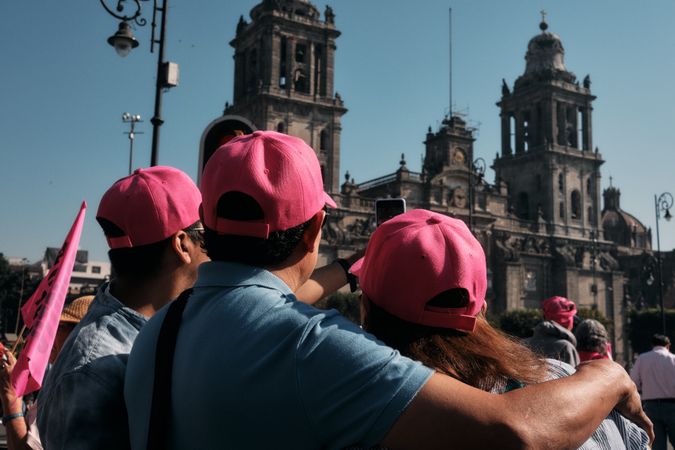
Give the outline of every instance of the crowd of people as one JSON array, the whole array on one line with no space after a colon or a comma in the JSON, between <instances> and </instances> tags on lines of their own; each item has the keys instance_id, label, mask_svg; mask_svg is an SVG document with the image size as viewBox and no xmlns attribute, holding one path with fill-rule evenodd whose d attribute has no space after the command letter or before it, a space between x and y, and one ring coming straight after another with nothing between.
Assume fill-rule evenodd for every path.
<instances>
[{"instance_id":1,"label":"crowd of people","mask_svg":"<svg viewBox=\"0 0 675 450\"><path fill-rule=\"evenodd\" d=\"M204 170L199 189L183 171L163 166L141 169L114 183L101 200L96 217L108 243L114 278L100 288L80 323L73 329L46 376L35 406L37 421L27 426L45 449L58 449L373 448L456 448L647 449L653 435L652 424L642 408L636 385L622 367L612 362L605 329L583 321L572 335L575 304L558 296L543 302L545 320L526 345L497 331L485 320L486 265L483 249L462 221L424 210L414 210L386 221L375 231L364 253L316 269L323 224L334 202L324 191L319 163L313 149L300 139L279 133L259 131L232 139L213 154ZM361 287L362 326L352 323L333 310L317 310L312 304L348 283L350 274L358 276ZM10 428L24 420L21 400L2 397L4 422ZM5 393L13 356L8 352L1 374ZM13 448L30 448L24 423Z\"/></svg>"}]
</instances>

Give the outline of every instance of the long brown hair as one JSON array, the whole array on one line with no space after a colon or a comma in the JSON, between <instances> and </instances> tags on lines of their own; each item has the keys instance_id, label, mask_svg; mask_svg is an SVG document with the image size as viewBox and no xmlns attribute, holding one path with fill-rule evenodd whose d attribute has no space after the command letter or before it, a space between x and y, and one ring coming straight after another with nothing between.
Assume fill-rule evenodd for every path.
<instances>
[{"instance_id":1,"label":"long brown hair","mask_svg":"<svg viewBox=\"0 0 675 450\"><path fill-rule=\"evenodd\" d=\"M481 313L477 318L475 329L471 334L451 329L429 327L408 322L392 315L376 305L364 295L362 299L366 310L363 319L363 328L403 354L427 366L477 388L489 391L496 387L503 386L509 380L530 384L545 381L547 372L546 362L525 346L513 338L492 327Z\"/></svg>"}]
</instances>

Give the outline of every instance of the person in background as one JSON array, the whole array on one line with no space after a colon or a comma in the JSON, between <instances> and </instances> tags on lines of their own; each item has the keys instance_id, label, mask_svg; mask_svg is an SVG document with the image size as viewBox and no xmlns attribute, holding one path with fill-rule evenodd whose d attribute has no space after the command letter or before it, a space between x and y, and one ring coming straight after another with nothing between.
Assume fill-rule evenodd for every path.
<instances>
[{"instance_id":1,"label":"person in background","mask_svg":"<svg viewBox=\"0 0 675 450\"><path fill-rule=\"evenodd\" d=\"M611 346L606 328L599 321L592 319L584 319L575 328L574 333L577 343L577 349L579 356L581 362L597 359L612 359L611 350Z\"/></svg>"},{"instance_id":2,"label":"person in background","mask_svg":"<svg viewBox=\"0 0 675 450\"><path fill-rule=\"evenodd\" d=\"M573 319L576 313L576 305L571 301L563 297L555 296L544 300L542 305L544 320L535 327L533 336L524 341L532 350L546 357L559 360L576 367L580 362L578 353L576 349L576 338L572 332L573 324Z\"/></svg>"},{"instance_id":3,"label":"person in background","mask_svg":"<svg viewBox=\"0 0 675 450\"><path fill-rule=\"evenodd\" d=\"M652 338L652 350L639 356L630 372L630 376L641 392L645 412L653 422L656 437L653 448L655 450L666 450L668 441L675 447L675 356L670 351L670 339L666 336L656 333Z\"/></svg>"},{"instance_id":4,"label":"person in background","mask_svg":"<svg viewBox=\"0 0 675 450\"><path fill-rule=\"evenodd\" d=\"M238 137L216 151L207 163L201 181L205 248L212 260L201 265L195 287L155 315L137 336L127 366L124 395L129 416L132 449L247 448L339 449L355 445L366 448L381 443L384 447L425 449L430 448L571 448L585 441L616 404L650 430L649 421L641 410L634 385L622 368L608 361L589 362L573 376L496 395L476 389L401 355L334 311L321 311L299 302L293 292L308 280L317 262L326 207L335 207L334 201L324 192L320 165L314 150L299 139L269 130Z\"/></svg>"},{"instance_id":5,"label":"person in background","mask_svg":"<svg viewBox=\"0 0 675 450\"><path fill-rule=\"evenodd\" d=\"M37 450L42 448L36 423L37 402L24 406L23 397L17 397L11 381L11 375L17 360L9 349L3 347L2 352L4 359L0 366L0 399L3 409L3 424L6 430L8 450L21 450L28 449ZM85 315L95 296L82 296L67 304L61 314L57 331L49 360L50 364L53 364L66 340L75 327Z\"/></svg>"},{"instance_id":6,"label":"person in background","mask_svg":"<svg viewBox=\"0 0 675 450\"><path fill-rule=\"evenodd\" d=\"M482 248L463 221L422 209L417 209L390 219L375 231L368 245L365 256L352 267L352 272L359 277L362 293L363 328L406 356L419 361L439 372L482 390L499 394L548 380L568 376L575 371L572 367L559 361L542 359L525 346L492 327L485 318L487 281L485 257ZM580 448L585 449L646 449L649 441L647 434L614 411Z\"/></svg>"}]
</instances>

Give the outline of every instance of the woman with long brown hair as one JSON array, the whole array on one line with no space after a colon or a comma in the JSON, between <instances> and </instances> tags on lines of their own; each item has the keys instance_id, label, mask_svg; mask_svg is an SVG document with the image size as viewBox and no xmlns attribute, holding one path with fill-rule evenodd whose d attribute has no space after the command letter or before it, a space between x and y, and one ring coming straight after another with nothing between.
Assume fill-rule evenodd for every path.
<instances>
[{"instance_id":1,"label":"woman with long brown hair","mask_svg":"<svg viewBox=\"0 0 675 450\"><path fill-rule=\"evenodd\" d=\"M352 266L351 271L358 276L362 290L363 327L390 346L440 372L483 390L500 393L571 374L575 369L563 363L542 358L514 339L493 328L485 318L487 281L485 256L482 247L462 221L425 210L414 210L384 222L372 236L364 257ZM648 436L636 426L613 411L581 449L647 449Z\"/></svg>"}]
</instances>

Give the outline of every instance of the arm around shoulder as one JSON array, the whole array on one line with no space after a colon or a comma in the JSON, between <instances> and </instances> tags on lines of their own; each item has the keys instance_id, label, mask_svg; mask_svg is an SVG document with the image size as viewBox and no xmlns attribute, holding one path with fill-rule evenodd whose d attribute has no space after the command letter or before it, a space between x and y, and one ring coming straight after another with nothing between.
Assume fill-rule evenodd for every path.
<instances>
[{"instance_id":1,"label":"arm around shoulder","mask_svg":"<svg viewBox=\"0 0 675 450\"><path fill-rule=\"evenodd\" d=\"M390 430L383 443L394 448L422 448L426 449L445 448L451 443L458 448L474 449L489 448L518 449L576 449L587 439L615 406L626 416L648 431L652 438L651 424L641 409L634 385L620 366L605 360L581 365L575 375L531 386L501 395L486 393L439 374L435 374L422 389Z\"/></svg>"}]
</instances>

